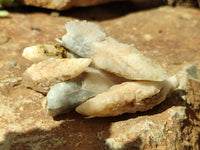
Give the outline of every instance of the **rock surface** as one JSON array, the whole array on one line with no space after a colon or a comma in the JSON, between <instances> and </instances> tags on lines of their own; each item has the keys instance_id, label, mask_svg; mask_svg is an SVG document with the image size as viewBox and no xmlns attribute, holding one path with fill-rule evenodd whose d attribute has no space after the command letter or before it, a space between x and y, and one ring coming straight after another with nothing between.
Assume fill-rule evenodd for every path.
<instances>
[{"instance_id":1,"label":"rock surface","mask_svg":"<svg viewBox=\"0 0 200 150\"><path fill-rule=\"evenodd\" d=\"M73 7L83 7L95 5L101 4L113 1L118 1L116 0L91 0L93 1L89 0L16 0L19 2L25 5L28 5L40 7L52 9L63 10ZM119 1L121 0L117 0Z\"/></svg>"},{"instance_id":2,"label":"rock surface","mask_svg":"<svg viewBox=\"0 0 200 150\"><path fill-rule=\"evenodd\" d=\"M41 7L50 9L61 10L65 10L74 7L84 7L102 4L110 2L122 1L124 0L15 0L21 4L31 6ZM149 1L143 0L126 0L125 3L128 3L134 7L147 8L159 6L169 4L167 5L176 6L180 6L180 5L193 7L199 5L199 1L197 0L157 0L147 0Z\"/></svg>"},{"instance_id":3,"label":"rock surface","mask_svg":"<svg viewBox=\"0 0 200 150\"><path fill-rule=\"evenodd\" d=\"M59 59L51 58L46 60L45 60L36 64L31 65L24 73L23 76L23 84L27 87L29 87L37 91L46 93L49 91L50 87L57 83L63 82L74 78L81 74L83 71L84 73L85 68L87 68L91 62L91 60L90 59L80 58L75 58L67 59L69 58Z\"/></svg>"},{"instance_id":4,"label":"rock surface","mask_svg":"<svg viewBox=\"0 0 200 150\"><path fill-rule=\"evenodd\" d=\"M19 12L11 13L9 18L0 19L0 120L0 149L4 150L29 149L43 150L46 149L73 149L77 150L81 149L146 149L150 150L159 149L200 149L200 108L200 97L199 93L200 85L198 78L199 73L196 72L197 78L188 77L188 80L184 80L184 88L177 90L173 93L162 103L151 110L143 113L139 112L135 114L126 114L116 117L86 119L82 116L74 112L54 118L47 116L43 111L41 102L45 95L24 87L21 82L23 73L32 63L21 56L23 49L28 46L40 44L55 44L55 37L60 37L66 33L64 23L75 18L86 19L95 19L97 23L101 25L109 35L121 42L125 43L132 44L144 54L163 66L170 75L176 74L185 66L191 64L200 69L200 56L199 52L200 46L200 14L199 10L179 7L175 8L167 7L162 7L146 11L134 12L121 16L110 8L106 11L101 12L101 7L94 13L88 11L90 10L81 11L70 17L61 16L61 17L52 16L44 12L39 12L25 13ZM10 62L16 62L11 66Z\"/></svg>"}]
</instances>

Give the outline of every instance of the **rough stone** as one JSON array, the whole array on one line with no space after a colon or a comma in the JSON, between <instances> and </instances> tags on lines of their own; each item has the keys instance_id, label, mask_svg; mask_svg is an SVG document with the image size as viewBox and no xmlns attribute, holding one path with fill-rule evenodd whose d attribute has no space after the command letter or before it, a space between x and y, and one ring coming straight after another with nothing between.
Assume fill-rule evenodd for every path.
<instances>
[{"instance_id":1,"label":"rough stone","mask_svg":"<svg viewBox=\"0 0 200 150\"><path fill-rule=\"evenodd\" d=\"M124 1L122 0L15 0L18 2L24 5L29 5L38 7L49 8L47 9L65 10L74 7L84 7L102 4L110 2ZM129 4L135 6L133 7L145 8L149 8L163 5L180 6L180 5L193 7L198 5L200 1L196 0L156 0L148 0L150 1L142 0L128 0L124 2Z\"/></svg>"},{"instance_id":2,"label":"rough stone","mask_svg":"<svg viewBox=\"0 0 200 150\"><path fill-rule=\"evenodd\" d=\"M86 115L93 117L98 117L115 116L120 115L124 113L134 113L138 111L146 111L151 109L166 99L167 95L172 93L171 92L178 86L178 80L174 77L170 77L170 78L162 82L146 81L128 82L124 82L121 84L115 85L110 88L110 89L103 93L101 93L78 106L76 109L77 112Z\"/></svg>"},{"instance_id":3,"label":"rough stone","mask_svg":"<svg viewBox=\"0 0 200 150\"><path fill-rule=\"evenodd\" d=\"M93 1L89 0L80 0L82 1L78 0L16 0L19 2L23 4L28 5L34 6L47 8L52 9L63 10L73 7L83 7L95 5L101 4L113 1L121 1L119 0L91 0Z\"/></svg>"},{"instance_id":4,"label":"rough stone","mask_svg":"<svg viewBox=\"0 0 200 150\"><path fill-rule=\"evenodd\" d=\"M52 58L48 59L38 63L39 64L34 64L26 70L23 76L23 84L28 87L30 87L35 90L41 92L47 93L49 91L50 87L54 85L56 83L63 82L76 77L82 73L89 65L91 62L91 60L89 59L84 58L60 59L59 59Z\"/></svg>"},{"instance_id":5,"label":"rough stone","mask_svg":"<svg viewBox=\"0 0 200 150\"><path fill-rule=\"evenodd\" d=\"M181 128L185 126L181 123L187 119L186 111L185 113L186 108L182 106L176 106L178 107L173 107L169 109L161 114L159 114L152 116L142 116L117 123L111 126L110 131L111 129L111 135L110 137L106 139L106 146L107 144L110 149L131 149L129 148L136 149L150 149L154 147L154 148L163 149L184 149L184 147L189 143L185 142L182 145L178 142L173 143L173 141L177 141L181 141L182 135ZM118 129L118 133L114 132ZM120 128L122 129L119 129L119 123L120 124ZM176 130L173 129L176 128Z\"/></svg>"},{"instance_id":6,"label":"rough stone","mask_svg":"<svg viewBox=\"0 0 200 150\"><path fill-rule=\"evenodd\" d=\"M179 149L183 150L194 149L200 149L200 120L199 101L200 97L199 93L200 85L199 81L191 78L187 79L185 89L179 89L174 92L162 103L151 110L142 113L130 114L126 114L116 117L85 119L80 115L73 111L67 115L59 116L55 118L45 115L40 102L45 96L23 86L21 82L23 72L29 67L32 63L21 56L23 49L28 46L40 44L55 44L55 37L60 37L66 32L63 24L75 18L86 19L94 18L98 24L102 26L108 34L123 43L132 44L145 55L162 65L165 70L171 75L177 73L185 66L190 64L195 65L199 70L200 66L200 55L199 51L200 47L199 41L200 37L200 13L197 9L178 7L162 7L154 9L137 12L130 12L122 16L110 7L107 11L101 11L101 5L99 8L92 11L87 9L77 12L75 17L55 17L43 12L21 13L23 12L11 12L9 18L0 19L0 59L0 149L5 150L9 149L13 150L20 149L62 149L73 149L77 150L81 149L98 149L102 150L111 148L138 149L154 150L155 149ZM6 64L9 61L16 61L17 65L13 68ZM149 41L143 37L148 34L153 38ZM138 133L133 127L138 127ZM181 97L185 94L185 100ZM123 136L124 138L120 141Z\"/></svg>"}]
</instances>

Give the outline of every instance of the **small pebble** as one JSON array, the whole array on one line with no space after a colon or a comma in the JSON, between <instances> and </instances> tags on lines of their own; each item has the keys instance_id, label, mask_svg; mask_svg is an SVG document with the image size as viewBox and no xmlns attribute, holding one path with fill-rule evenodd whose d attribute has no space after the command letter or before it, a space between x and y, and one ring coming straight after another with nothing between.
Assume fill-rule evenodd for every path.
<instances>
[{"instance_id":1,"label":"small pebble","mask_svg":"<svg viewBox=\"0 0 200 150\"><path fill-rule=\"evenodd\" d=\"M146 41L150 41L154 38L149 34L145 34L144 37L144 38Z\"/></svg>"},{"instance_id":2,"label":"small pebble","mask_svg":"<svg viewBox=\"0 0 200 150\"><path fill-rule=\"evenodd\" d=\"M7 61L6 64L10 67L16 67L17 63L16 61Z\"/></svg>"}]
</instances>

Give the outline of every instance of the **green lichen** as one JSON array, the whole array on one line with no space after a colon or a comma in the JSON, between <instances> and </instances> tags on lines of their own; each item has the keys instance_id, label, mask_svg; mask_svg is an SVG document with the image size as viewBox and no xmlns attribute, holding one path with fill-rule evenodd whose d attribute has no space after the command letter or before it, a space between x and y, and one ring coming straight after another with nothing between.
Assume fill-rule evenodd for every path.
<instances>
[{"instance_id":1,"label":"green lichen","mask_svg":"<svg viewBox=\"0 0 200 150\"><path fill-rule=\"evenodd\" d=\"M58 44L56 44L55 46L54 44L54 49L53 50L47 49L49 48L44 45L41 45L40 48L45 55L50 56L57 56L59 58L70 58L70 54L62 45Z\"/></svg>"}]
</instances>

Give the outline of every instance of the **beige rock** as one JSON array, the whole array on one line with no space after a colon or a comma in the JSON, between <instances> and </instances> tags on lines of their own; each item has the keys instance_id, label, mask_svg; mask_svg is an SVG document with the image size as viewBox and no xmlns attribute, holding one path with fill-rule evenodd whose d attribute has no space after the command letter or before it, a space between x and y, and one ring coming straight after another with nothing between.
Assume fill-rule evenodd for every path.
<instances>
[{"instance_id":1,"label":"beige rock","mask_svg":"<svg viewBox=\"0 0 200 150\"><path fill-rule=\"evenodd\" d=\"M143 80L160 81L164 80L169 77L168 76L164 69L158 64L157 64L149 58L146 57L141 53L134 47L129 45L120 43L112 38L106 38L105 40L101 42L97 42L93 43L92 47L92 51L94 55L92 58L95 66L102 69L113 73L125 78L132 80Z\"/></svg>"},{"instance_id":2,"label":"beige rock","mask_svg":"<svg viewBox=\"0 0 200 150\"><path fill-rule=\"evenodd\" d=\"M28 5L34 6L47 8L52 9L63 10L73 7L82 7L94 5L105 3L113 1L120 1L118 0L16 0L19 2L23 4Z\"/></svg>"},{"instance_id":3,"label":"beige rock","mask_svg":"<svg viewBox=\"0 0 200 150\"><path fill-rule=\"evenodd\" d=\"M83 7L95 5L106 3L114 1L124 1L122 0L15 0L18 2L25 5L29 5L34 6L46 8L60 10L64 10L68 9L72 7ZM195 6L196 8L197 2L189 0L168 0L164 1L160 0L151 0L147 1L143 0L129 0L131 3L132 1L135 7L144 8L155 7L160 6L165 4L172 5L180 5L191 6Z\"/></svg>"},{"instance_id":4,"label":"beige rock","mask_svg":"<svg viewBox=\"0 0 200 150\"><path fill-rule=\"evenodd\" d=\"M25 48L22 54L22 56L29 60L33 62L38 62L51 58L69 58L70 56L70 54L65 48L58 44L54 45L50 45L46 44L44 45L39 45L28 47Z\"/></svg>"},{"instance_id":5,"label":"beige rock","mask_svg":"<svg viewBox=\"0 0 200 150\"><path fill-rule=\"evenodd\" d=\"M119 85L116 85L110 88L108 91L98 95L95 97L90 99L76 108L76 112L93 117L97 117L114 116L120 115L124 113L134 113L138 111L146 111L161 103L161 102L165 100L166 96L174 90L178 85L178 81L175 76L170 78L162 82L145 81L129 82L125 82Z\"/></svg>"},{"instance_id":6,"label":"beige rock","mask_svg":"<svg viewBox=\"0 0 200 150\"><path fill-rule=\"evenodd\" d=\"M179 78L180 84L178 88L181 89L186 89L188 80L191 79L196 80L200 82L200 71L196 66L192 65L187 65L189 66L184 66L184 68L180 71L177 73L177 75Z\"/></svg>"},{"instance_id":7,"label":"beige rock","mask_svg":"<svg viewBox=\"0 0 200 150\"><path fill-rule=\"evenodd\" d=\"M198 98L194 98L193 96L194 94L192 93L199 93L195 91L198 90L199 90L200 84L200 71L196 66L192 65L186 65L188 66L184 66L182 70L177 73L177 77L179 78L180 84L178 88L179 89L179 93L184 100L188 102L186 103L189 104L194 110L198 111L200 108L200 104ZM188 90L193 91L187 94L183 94L186 93L185 90L188 91ZM190 88L193 86L195 86L195 88Z\"/></svg>"},{"instance_id":8,"label":"beige rock","mask_svg":"<svg viewBox=\"0 0 200 150\"><path fill-rule=\"evenodd\" d=\"M148 116L148 115L135 118L120 122L118 122L111 126L110 130L111 134L110 137L105 140L105 144L107 145L109 149L115 150L138 149L150 149L148 150L155 149L149 146L152 145L150 146L156 145L156 149L160 150L164 150L173 149L171 150L179 149L183 149L190 144L185 141L181 144L175 144L175 147L173 147L174 141L180 141L183 136L181 130L183 126L182 121L186 121L187 119L186 111L186 107L182 106L179 106L171 108L169 110L162 113L163 114L158 114L154 116ZM116 133L115 130L119 130ZM120 128L118 127L120 124Z\"/></svg>"},{"instance_id":9,"label":"beige rock","mask_svg":"<svg viewBox=\"0 0 200 150\"><path fill-rule=\"evenodd\" d=\"M23 83L25 86L33 88L34 90L46 93L48 92L50 87L56 83L64 81L66 81L75 77L82 73L85 69L90 64L91 60L89 59L84 58L64 59L56 59L52 58L41 62L37 64L34 64L26 70L23 76Z\"/></svg>"},{"instance_id":10,"label":"beige rock","mask_svg":"<svg viewBox=\"0 0 200 150\"><path fill-rule=\"evenodd\" d=\"M98 94L102 93L106 91L111 87L116 84L119 84L128 80L121 78L111 73L98 69L90 67L87 67L85 71L85 77L82 82L82 89L93 92L97 94Z\"/></svg>"}]
</instances>

